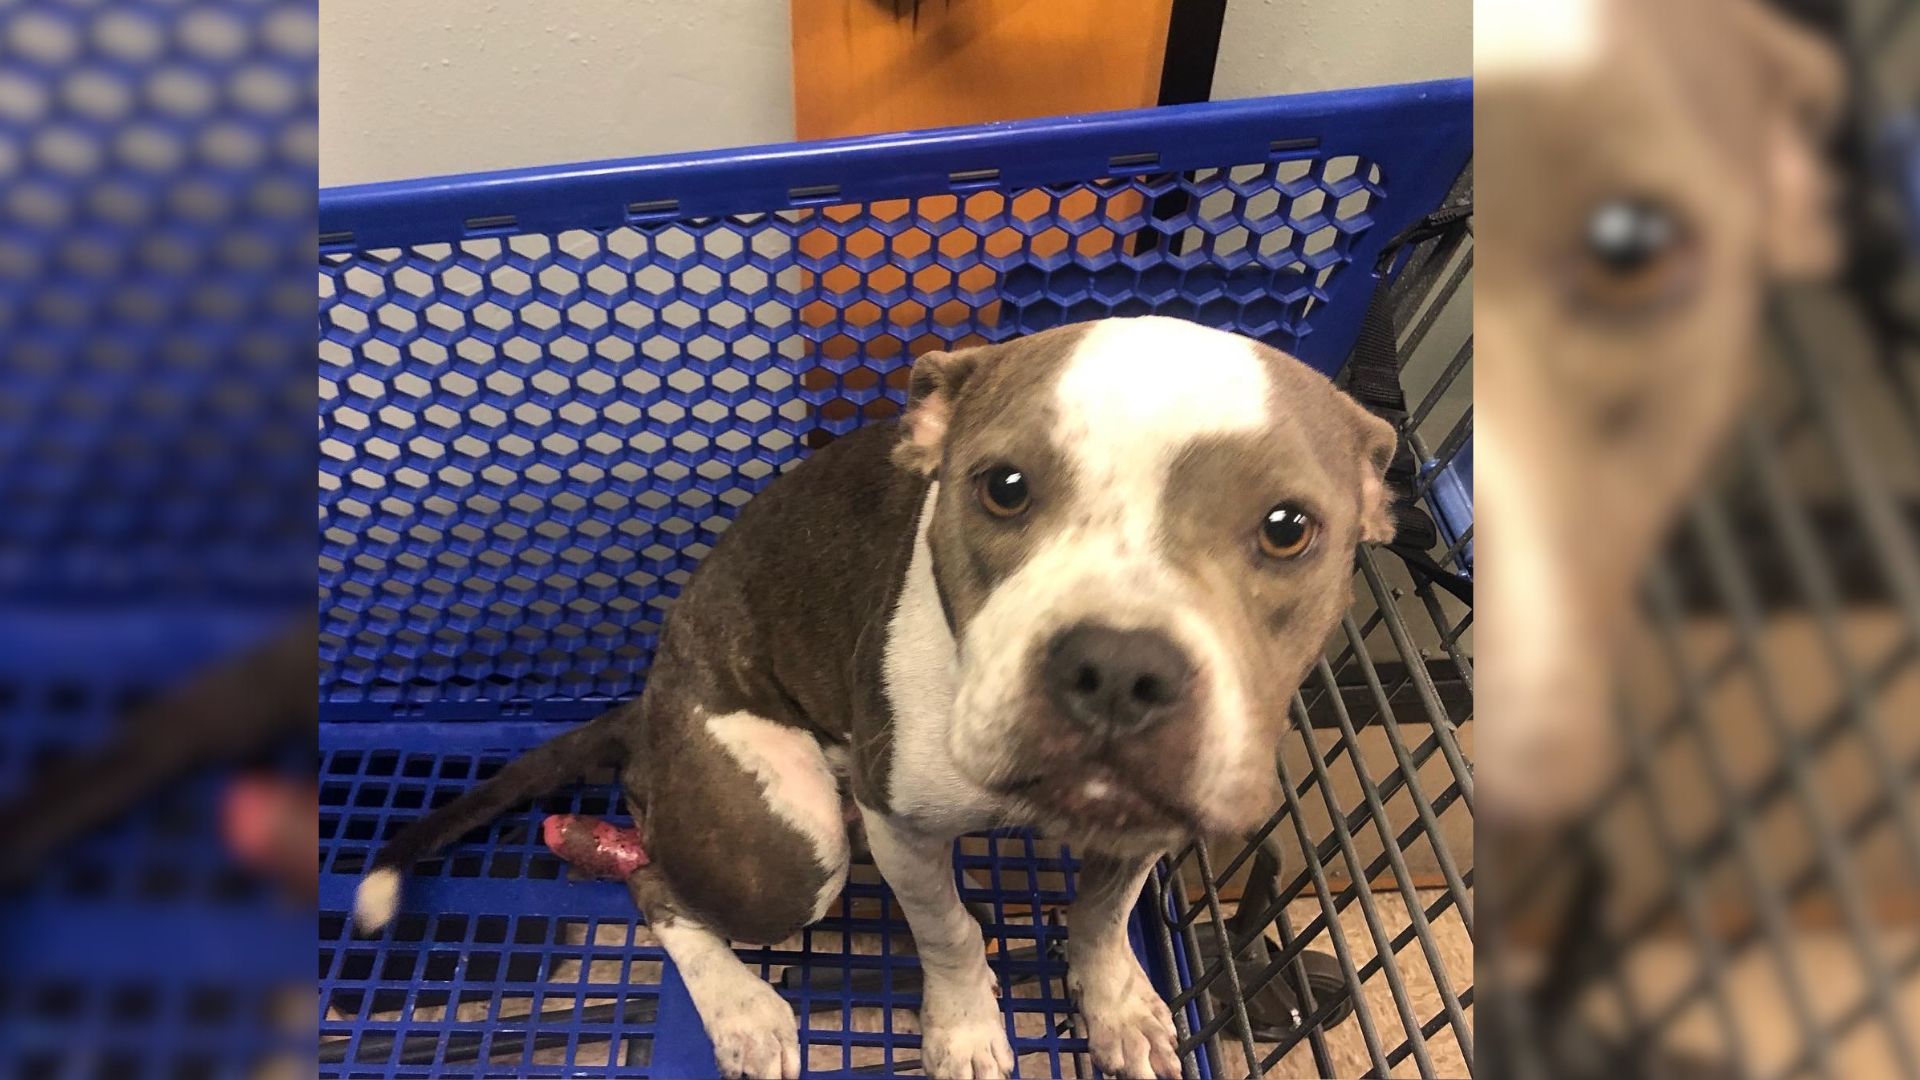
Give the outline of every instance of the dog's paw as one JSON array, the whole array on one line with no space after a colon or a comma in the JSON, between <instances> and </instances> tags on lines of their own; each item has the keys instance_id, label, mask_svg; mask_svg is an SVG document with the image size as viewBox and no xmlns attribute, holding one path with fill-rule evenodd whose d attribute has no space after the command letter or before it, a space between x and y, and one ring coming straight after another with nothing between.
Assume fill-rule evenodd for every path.
<instances>
[{"instance_id":1,"label":"dog's paw","mask_svg":"<svg viewBox=\"0 0 1920 1080\"><path fill-rule=\"evenodd\" d=\"M937 981L928 981L921 1014L923 1071L928 1076L951 1080L1000 1080L1012 1074L1014 1060L996 990L990 977L976 985L944 986Z\"/></svg>"},{"instance_id":2,"label":"dog's paw","mask_svg":"<svg viewBox=\"0 0 1920 1080\"><path fill-rule=\"evenodd\" d=\"M722 1075L730 1080L798 1080L801 1062L797 1020L793 1009L770 985L758 979L743 980L739 996L712 1010L703 1010L702 1018L714 1050L716 1063Z\"/></svg>"},{"instance_id":3,"label":"dog's paw","mask_svg":"<svg viewBox=\"0 0 1920 1080\"><path fill-rule=\"evenodd\" d=\"M1126 954L1105 962L1084 963L1070 968L1070 980L1087 1026L1090 1050L1095 1064L1105 1073L1128 1080L1178 1080L1182 1075L1177 1049L1177 1035L1169 1010L1133 956Z\"/></svg>"}]
</instances>

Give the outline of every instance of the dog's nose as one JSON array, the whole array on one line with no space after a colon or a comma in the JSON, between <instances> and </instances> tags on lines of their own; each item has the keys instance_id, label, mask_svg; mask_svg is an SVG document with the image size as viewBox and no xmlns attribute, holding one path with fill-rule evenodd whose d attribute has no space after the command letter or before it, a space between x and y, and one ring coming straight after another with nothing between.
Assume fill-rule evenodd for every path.
<instances>
[{"instance_id":1,"label":"dog's nose","mask_svg":"<svg viewBox=\"0 0 1920 1080\"><path fill-rule=\"evenodd\" d=\"M1073 723L1096 733L1122 735L1144 730L1164 720L1186 696L1192 668L1185 653L1163 633L1147 630L1121 630L1095 624L1080 624L1062 632L1050 641L1042 672L1045 694L1056 709Z\"/></svg>"}]
</instances>

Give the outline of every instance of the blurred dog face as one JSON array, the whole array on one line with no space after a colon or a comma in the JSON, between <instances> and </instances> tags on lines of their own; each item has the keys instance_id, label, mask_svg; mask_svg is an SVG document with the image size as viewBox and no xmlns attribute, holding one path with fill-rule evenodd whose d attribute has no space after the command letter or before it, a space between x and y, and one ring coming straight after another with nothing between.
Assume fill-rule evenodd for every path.
<instances>
[{"instance_id":1,"label":"blurred dog face","mask_svg":"<svg viewBox=\"0 0 1920 1080\"><path fill-rule=\"evenodd\" d=\"M1059 829L1152 837L1193 830L1232 831L1257 825L1278 802L1274 763L1292 695L1349 600L1353 544L1388 539L1392 528L1382 478L1395 433L1304 365L1253 340L1171 319L1145 317L1065 327L1005 345L923 357L915 368L902 460L935 476L939 488L926 530L938 592L959 646L959 689L948 745L959 771Z\"/></svg>"},{"instance_id":2,"label":"blurred dog face","mask_svg":"<svg viewBox=\"0 0 1920 1080\"><path fill-rule=\"evenodd\" d=\"M1837 256L1821 183L1815 127L1838 103L1839 71L1824 49L1751 0L1588 0L1515 9L1512 19L1476 18L1491 34L1519 36L1477 48L1478 232L1476 279L1476 406L1478 773L1491 808L1531 816L1564 813L1602 776L1612 696L1610 653L1632 615L1634 590L1657 545L1743 401L1764 288L1772 277L1823 271Z\"/></svg>"}]
</instances>

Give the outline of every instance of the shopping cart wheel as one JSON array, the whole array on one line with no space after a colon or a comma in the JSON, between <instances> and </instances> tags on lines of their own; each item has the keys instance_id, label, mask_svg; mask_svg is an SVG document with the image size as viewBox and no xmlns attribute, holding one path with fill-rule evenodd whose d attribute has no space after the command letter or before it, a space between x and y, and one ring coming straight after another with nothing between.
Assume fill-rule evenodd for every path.
<instances>
[{"instance_id":1,"label":"shopping cart wheel","mask_svg":"<svg viewBox=\"0 0 1920 1080\"><path fill-rule=\"evenodd\" d=\"M1352 1013L1352 1003L1347 982L1337 960L1328 954L1309 950L1300 954L1299 968L1282 972L1247 999L1247 1013L1256 1038L1262 1041L1280 1041L1295 1034L1311 1012L1297 993L1299 975L1303 971L1315 1011L1332 1006L1331 1010L1317 1026L1326 1029L1339 1024Z\"/></svg>"},{"instance_id":2,"label":"shopping cart wheel","mask_svg":"<svg viewBox=\"0 0 1920 1080\"><path fill-rule=\"evenodd\" d=\"M1297 992L1298 980L1303 973L1316 1010L1333 1006L1318 1026L1327 1029L1344 1021L1352 1012L1351 992L1343 970L1333 955L1308 949L1299 955L1298 966L1282 971L1245 999L1246 1014L1257 1041L1280 1041L1290 1037L1310 1014ZM1268 941L1258 938L1241 949L1235 963L1243 985L1272 962ZM1215 1013L1232 1013L1228 979L1216 979L1208 990ZM1202 927L1198 936L1203 970L1212 965L1219 956L1217 937Z\"/></svg>"},{"instance_id":3,"label":"shopping cart wheel","mask_svg":"<svg viewBox=\"0 0 1920 1080\"><path fill-rule=\"evenodd\" d=\"M1302 953L1300 959L1306 982L1317 1007L1325 1007L1332 1003L1332 1009L1321 1023L1322 1027L1332 1027L1342 1022L1352 1013L1353 1005L1349 983L1341 966L1335 957L1327 953L1309 950Z\"/></svg>"}]
</instances>

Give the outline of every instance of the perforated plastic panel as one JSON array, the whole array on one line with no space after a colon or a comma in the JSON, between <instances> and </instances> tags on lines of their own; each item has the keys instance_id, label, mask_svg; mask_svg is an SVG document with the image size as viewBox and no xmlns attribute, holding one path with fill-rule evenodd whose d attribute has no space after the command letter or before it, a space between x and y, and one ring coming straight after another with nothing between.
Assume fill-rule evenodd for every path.
<instances>
[{"instance_id":1,"label":"perforated plastic panel","mask_svg":"<svg viewBox=\"0 0 1920 1080\"><path fill-rule=\"evenodd\" d=\"M618 884L569 882L535 837L543 812L619 813L612 787L594 783L502 820L412 878L396 928L376 941L353 939L346 915L357 873L375 844L570 722L640 690L665 608L739 506L814 446L899 409L913 356L1111 314L1169 313L1260 336L1331 372L1351 349L1384 243L1438 203L1470 152L1468 86L1443 83L733 152L381 185L323 193L321 212L322 1073L326 1075L708 1075L713 1062L685 992ZM913 1070L918 970L896 909L867 867L830 918L780 949L744 951L797 1004L812 1073ZM1073 893L1070 856L1017 834L962 841L955 866L988 927L1023 1075L1091 1075L1061 979L1059 910ZM1153 945L1137 924L1134 940L1170 997L1185 983L1186 953ZM1194 1045L1187 1059L1205 1073L1210 1047ZM1184 1031L1203 1019L1188 994Z\"/></svg>"},{"instance_id":2,"label":"perforated plastic panel","mask_svg":"<svg viewBox=\"0 0 1920 1080\"><path fill-rule=\"evenodd\" d=\"M484 1071L525 1076L579 1075L582 1068L615 1075L702 1076L714 1072L709 1050L683 987L620 884L568 882L562 864L538 842L539 821L549 812L583 812L621 819L613 787L593 784L496 821L483 838L423 867L409 882L408 913L379 941L355 938L346 915L353 880L379 838L426 806L441 804L490 774L540 732L490 724L432 725L435 748L398 752L389 724L336 725L321 767L323 871L321 950L323 1072L402 1076ZM869 864L861 864L833 913L781 947L741 951L798 1006L808 1066L813 1073L910 1069L917 1058L918 973L905 923ZM992 912L991 942L1025 1075L1090 1076L1083 1041L1071 1032L1058 913L1074 892L1074 861L1027 835L1005 834L964 841L956 865L965 876L961 895Z\"/></svg>"},{"instance_id":3,"label":"perforated plastic panel","mask_svg":"<svg viewBox=\"0 0 1920 1080\"><path fill-rule=\"evenodd\" d=\"M286 557L303 558L305 400L285 392L287 361L303 336L307 297L284 287L303 271L301 250L313 217L314 154L295 129L312 123L313 13L303 2L130 2L105 5L36 0L0 8L0 153L7 179L0 233L0 322L7 336L0 392L0 598L20 603L105 602L151 606L264 601L297 604L303 584Z\"/></svg>"},{"instance_id":4,"label":"perforated plastic panel","mask_svg":"<svg viewBox=\"0 0 1920 1080\"><path fill-rule=\"evenodd\" d=\"M1394 233L1434 206L1468 154L1467 88L1456 83L1178 109L676 160L591 166L330 191L321 204L322 691L330 702L514 702L501 715L579 716L639 689L665 606L740 505L815 441L897 412L912 355L1111 314L1164 312L1256 335L1330 370L1344 360L1371 289L1371 258Z\"/></svg>"}]
</instances>

